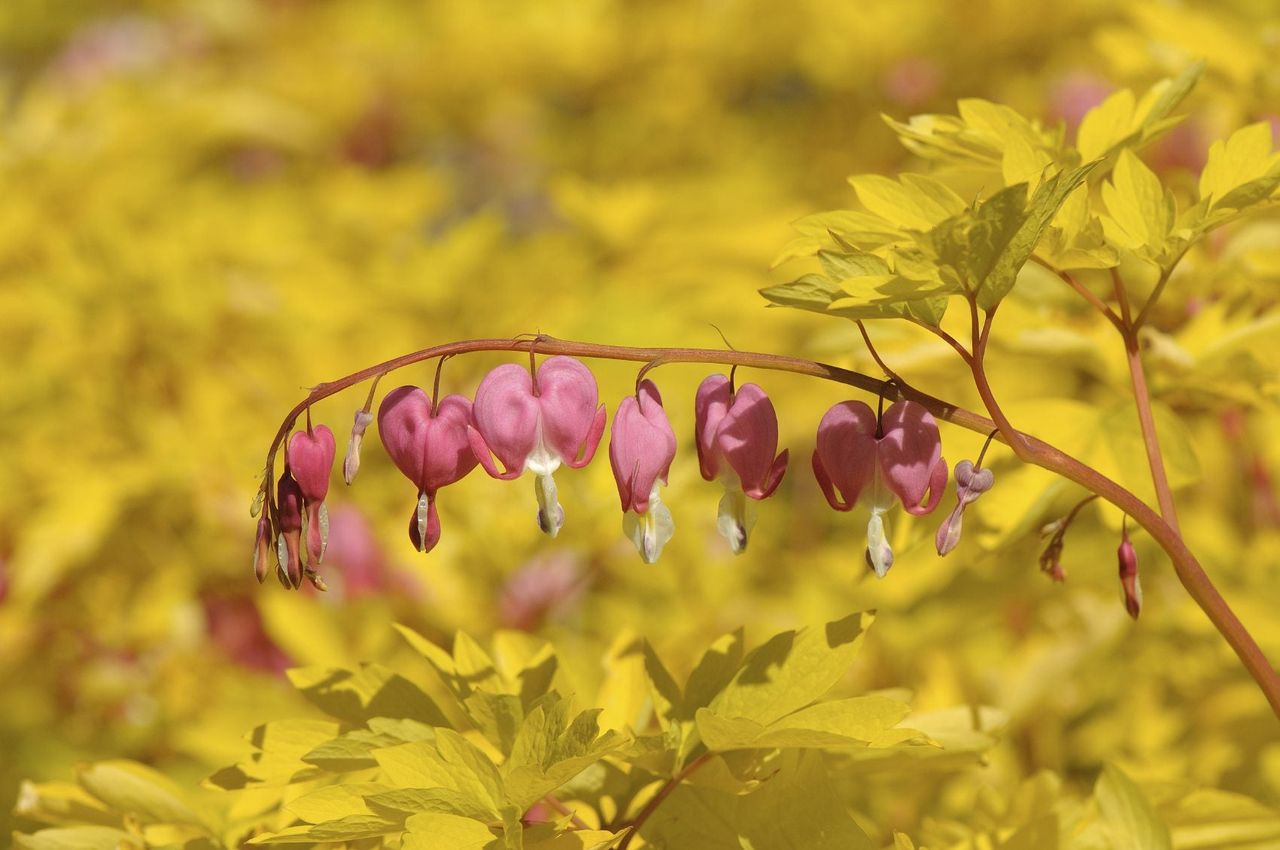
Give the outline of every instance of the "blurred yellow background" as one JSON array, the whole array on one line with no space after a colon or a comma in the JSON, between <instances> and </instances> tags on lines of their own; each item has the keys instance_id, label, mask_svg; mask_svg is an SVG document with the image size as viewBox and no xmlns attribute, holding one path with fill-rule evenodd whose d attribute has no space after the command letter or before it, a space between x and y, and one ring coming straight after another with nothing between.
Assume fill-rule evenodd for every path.
<instances>
[{"instance_id":1,"label":"blurred yellow background","mask_svg":"<svg viewBox=\"0 0 1280 850\"><path fill-rule=\"evenodd\" d=\"M22 779L67 779L79 761L124 756L152 764L189 786L241 755L245 730L306 709L280 672L289 665L391 658L403 653L392 621L442 639L459 627L481 636L500 626L543 630L588 671L620 634L641 633L686 666L714 636L744 623L754 641L793 624L875 607L882 613L856 674L862 687L908 687L918 708L985 703L1009 713L1009 730L981 772L858 790L879 827L916 831L923 817L965 819L984 787L1005 792L1042 767L1087 787L1104 759L1118 759L1144 779L1237 790L1274 803L1280 798L1280 744L1266 703L1147 539L1139 540L1148 602L1136 627L1123 614L1114 580L1114 533L1092 513L1069 544L1067 585L1051 585L1036 569L1039 518L1073 494L996 456L998 483L965 545L945 561L932 555L933 522L895 521L900 560L883 583L865 576L860 520L828 511L807 467L820 412L848 393L793 376L743 373L773 395L793 464L743 557L733 559L714 530L719 488L699 480L692 442L692 393L705 370L673 365L654 372L681 442L668 493L678 532L657 566L643 566L623 536L607 462L558 476L568 524L555 542L537 533L528 481L506 484L477 473L441 493L443 542L424 558L405 539L414 495L370 433L356 486L331 490L330 594L294 594L252 581L250 504L270 436L306 388L404 352L455 339L529 333L627 345L720 345L807 356L876 373L851 324L765 307L755 290L785 276L769 269L799 215L849 204L848 174L893 171L910 161L879 116L952 111L956 97L984 97L1068 126L1114 86L1143 87L1203 55L1210 64L1187 121L1148 158L1173 180L1198 171L1209 143L1243 123L1280 114L1280 25L1273 2L732 2L297 0L6 0L0 7L0 673L0 835L22 823L8 817ZM1280 657L1280 525L1272 482L1280 467L1274 394L1208 405L1157 364L1157 389L1184 406L1197 457L1182 495L1190 542L1272 659ZM1028 430L1063 428L1061 399L1121 400L1126 382L1119 346L1027 305L1010 307L993 374ZM882 323L871 329L886 355L925 390L978 407L949 350L912 328ZM1253 235L1266 262L1222 273L1228 286L1276 286L1275 222ZM444 389L468 394L502 355L469 355L447 363ZM634 365L593 363L610 414L633 380ZM316 406L342 445L364 387ZM981 437L944 427L947 459L976 456ZM430 383L423 364L384 384Z\"/></svg>"}]
</instances>

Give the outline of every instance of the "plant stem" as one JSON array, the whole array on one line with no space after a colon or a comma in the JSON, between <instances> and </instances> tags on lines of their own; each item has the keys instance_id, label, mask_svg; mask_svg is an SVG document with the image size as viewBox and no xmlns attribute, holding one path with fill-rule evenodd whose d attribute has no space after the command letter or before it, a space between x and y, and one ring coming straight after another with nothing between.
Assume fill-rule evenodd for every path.
<instances>
[{"instance_id":1,"label":"plant stem","mask_svg":"<svg viewBox=\"0 0 1280 850\"><path fill-rule=\"evenodd\" d=\"M978 390L991 415L991 419L894 381L884 381L824 363L780 355L720 349L670 348L639 348L567 341L542 336L535 343L539 353L640 362L661 358L668 363L707 363L744 366L787 372L834 381L895 400L908 399L924 406L937 418L985 435L995 428L1019 458L1059 474L1111 502L1140 524L1167 553L1181 582L1236 653L1265 696L1276 714L1280 718L1280 677L1227 604L1172 525L1130 491L1080 461L1037 438L1014 429L1000 409L987 380L980 357L974 357L973 373ZM266 461L262 486L272 504L271 485L276 453L297 417L311 405L348 388L407 365L448 354L488 351L526 351L531 345L529 339L478 339L439 345L397 357L331 382L319 384L284 419L271 443ZM985 346L986 337L979 328L978 334Z\"/></svg>"},{"instance_id":2,"label":"plant stem","mask_svg":"<svg viewBox=\"0 0 1280 850\"><path fill-rule=\"evenodd\" d=\"M632 840L638 833L641 827L652 815L669 795L687 778L712 758L713 753L707 752L692 761L668 780L647 803L636 816L631 823L631 831L619 846L617 850L627 850Z\"/></svg>"},{"instance_id":3,"label":"plant stem","mask_svg":"<svg viewBox=\"0 0 1280 850\"><path fill-rule=\"evenodd\" d=\"M584 821L571 809L553 795L549 794L542 799L547 805L561 815L570 817L572 825L577 829L582 830L589 830L590 826Z\"/></svg>"},{"instance_id":4,"label":"plant stem","mask_svg":"<svg viewBox=\"0 0 1280 850\"><path fill-rule=\"evenodd\" d=\"M1056 268L1040 258L1033 256L1032 260L1056 275L1066 283L1115 326L1119 329L1121 319L1103 301L1068 272Z\"/></svg>"},{"instance_id":5,"label":"plant stem","mask_svg":"<svg viewBox=\"0 0 1280 850\"><path fill-rule=\"evenodd\" d=\"M1141 356L1136 324L1132 317L1126 290L1117 269L1111 269L1111 275L1121 310L1122 322L1119 328L1125 347L1127 362L1142 434L1160 513L1174 531L1180 533L1180 527L1154 420L1149 389Z\"/></svg>"}]
</instances>

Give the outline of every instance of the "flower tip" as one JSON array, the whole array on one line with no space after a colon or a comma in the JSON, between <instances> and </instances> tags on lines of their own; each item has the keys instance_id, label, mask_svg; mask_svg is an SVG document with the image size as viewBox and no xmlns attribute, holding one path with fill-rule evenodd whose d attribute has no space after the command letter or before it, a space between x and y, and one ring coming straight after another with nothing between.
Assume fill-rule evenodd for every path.
<instances>
[{"instance_id":1,"label":"flower tip","mask_svg":"<svg viewBox=\"0 0 1280 850\"><path fill-rule=\"evenodd\" d=\"M962 536L963 514L962 505L957 505L939 527L935 539L936 550L939 556L944 556L950 553L958 544Z\"/></svg>"}]
</instances>

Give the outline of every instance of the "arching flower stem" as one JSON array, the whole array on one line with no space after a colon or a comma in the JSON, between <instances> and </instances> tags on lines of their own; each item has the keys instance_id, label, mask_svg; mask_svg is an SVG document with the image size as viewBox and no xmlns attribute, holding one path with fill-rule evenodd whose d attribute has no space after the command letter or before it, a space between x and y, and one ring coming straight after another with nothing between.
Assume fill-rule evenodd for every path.
<instances>
[{"instance_id":1,"label":"arching flower stem","mask_svg":"<svg viewBox=\"0 0 1280 850\"><path fill-rule=\"evenodd\" d=\"M1280 676L1212 583L1177 531L1154 510L1129 490L1084 463L1041 440L1013 428L999 407L981 366L987 337L979 326L972 369L977 389L993 418L989 418L913 388L906 383L882 380L822 362L773 354L722 349L634 347L561 340L541 334L531 346L528 339L498 338L468 340L429 347L394 358L317 386L286 415L268 449L263 481L273 519L277 513L269 491L276 455L298 416L313 404L349 388L405 366L442 356L476 352L537 350L544 354L637 362L694 363L744 366L825 379L897 400L910 400L922 405L937 418L986 435L995 427L1021 460L1055 472L1116 505L1144 528L1169 556L1184 587L1226 639L1266 697L1276 715L1280 718Z\"/></svg>"}]
</instances>

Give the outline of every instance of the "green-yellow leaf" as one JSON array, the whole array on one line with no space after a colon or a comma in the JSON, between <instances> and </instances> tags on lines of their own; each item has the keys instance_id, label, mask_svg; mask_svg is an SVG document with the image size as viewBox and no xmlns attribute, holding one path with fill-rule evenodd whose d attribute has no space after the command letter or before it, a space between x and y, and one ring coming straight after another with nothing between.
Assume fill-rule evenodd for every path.
<instances>
[{"instance_id":1,"label":"green-yellow leaf","mask_svg":"<svg viewBox=\"0 0 1280 850\"><path fill-rule=\"evenodd\" d=\"M205 822L183 798L182 793L170 779L147 767L133 762L120 760L95 763L79 771L78 780L83 788L110 808L147 824L185 824L205 826Z\"/></svg>"},{"instance_id":2,"label":"green-yellow leaf","mask_svg":"<svg viewBox=\"0 0 1280 850\"><path fill-rule=\"evenodd\" d=\"M484 850L494 838L493 832L484 824L478 821L453 815L434 813L425 813L411 816L405 824L406 830L401 843L402 850Z\"/></svg>"},{"instance_id":3,"label":"green-yellow leaf","mask_svg":"<svg viewBox=\"0 0 1280 850\"><path fill-rule=\"evenodd\" d=\"M1095 786L1095 794L1106 831L1111 838L1113 850L1171 850L1172 845L1168 827L1159 817L1146 797L1134 782L1118 768L1108 764L1103 770Z\"/></svg>"},{"instance_id":4,"label":"green-yellow leaf","mask_svg":"<svg viewBox=\"0 0 1280 850\"><path fill-rule=\"evenodd\" d=\"M1159 254L1169 236L1176 215L1172 194L1166 191L1156 175L1132 151L1124 150L1119 156L1110 182L1102 186L1102 197L1109 215L1103 219L1104 229L1109 240L1122 248L1133 250L1145 249L1151 254Z\"/></svg>"},{"instance_id":5,"label":"green-yellow leaf","mask_svg":"<svg viewBox=\"0 0 1280 850\"><path fill-rule=\"evenodd\" d=\"M1226 207L1236 208L1262 200L1273 192L1280 181L1280 154L1273 153L1271 125L1266 122L1259 122L1237 130L1228 139L1214 142L1210 148L1206 164L1200 176L1199 191L1201 199L1209 201L1211 208ZM1237 191L1253 183L1258 183L1258 189L1250 195Z\"/></svg>"},{"instance_id":6,"label":"green-yellow leaf","mask_svg":"<svg viewBox=\"0 0 1280 850\"><path fill-rule=\"evenodd\" d=\"M45 829L32 834L14 833L13 838L13 850L142 850L144 845L141 838L121 830L102 826L76 826L72 827Z\"/></svg>"},{"instance_id":7,"label":"green-yellow leaf","mask_svg":"<svg viewBox=\"0 0 1280 850\"><path fill-rule=\"evenodd\" d=\"M868 211L901 227L912 230L927 231L940 222L964 210L966 205L961 197L939 181L923 175L905 174L899 181L878 175L858 175L849 179L860 201Z\"/></svg>"}]
</instances>

